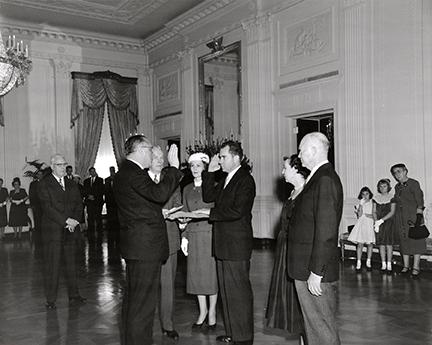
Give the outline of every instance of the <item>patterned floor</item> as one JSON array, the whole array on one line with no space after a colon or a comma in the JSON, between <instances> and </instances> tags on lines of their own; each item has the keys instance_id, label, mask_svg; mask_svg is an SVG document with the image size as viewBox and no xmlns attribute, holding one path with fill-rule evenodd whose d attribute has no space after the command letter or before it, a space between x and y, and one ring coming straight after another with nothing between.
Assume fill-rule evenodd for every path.
<instances>
[{"instance_id":1,"label":"patterned floor","mask_svg":"<svg viewBox=\"0 0 432 345\"><path fill-rule=\"evenodd\" d=\"M122 287L124 282L123 265L115 251L108 251L106 244L89 249L87 245L80 251L81 263L81 294L89 299L84 306L69 308L65 288L61 281L57 311L47 312L45 308L41 264L34 247L27 238L17 242L9 239L0 243L0 345L110 345L119 344L119 333L118 326ZM342 263L338 319L342 343L348 345L364 345L368 344L387 345L403 345L432 344L432 273L423 273L420 280L415 281L395 273L391 276L381 275L377 269L370 272L355 273L353 260ZM255 249L252 256L251 276L255 297L255 345L299 344L297 337L263 328L263 315L273 258L272 249ZM176 328L180 334L179 345L216 345L215 336L223 333L222 321L218 319L218 329L212 334L191 333L191 325L197 318L197 307L194 297L185 294L185 259L179 255L179 266L176 286ZM161 335L159 324L155 321L155 341L156 345L175 344L172 340L165 338Z\"/></svg>"}]
</instances>

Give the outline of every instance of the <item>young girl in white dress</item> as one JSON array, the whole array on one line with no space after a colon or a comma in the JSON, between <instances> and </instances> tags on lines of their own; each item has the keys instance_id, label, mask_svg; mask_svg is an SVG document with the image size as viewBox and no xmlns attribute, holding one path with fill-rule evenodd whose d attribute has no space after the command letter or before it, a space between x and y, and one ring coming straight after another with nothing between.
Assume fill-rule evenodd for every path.
<instances>
[{"instance_id":1,"label":"young girl in white dress","mask_svg":"<svg viewBox=\"0 0 432 345\"><path fill-rule=\"evenodd\" d=\"M373 212L373 194L368 187L363 187L360 191L358 198L360 201L355 211L358 219L348 238L349 241L357 244L357 258L356 271L361 271L361 258L363 250L363 246L367 244L367 254L366 267L369 272L371 269L371 261L373 245L375 242L374 223Z\"/></svg>"}]
</instances>

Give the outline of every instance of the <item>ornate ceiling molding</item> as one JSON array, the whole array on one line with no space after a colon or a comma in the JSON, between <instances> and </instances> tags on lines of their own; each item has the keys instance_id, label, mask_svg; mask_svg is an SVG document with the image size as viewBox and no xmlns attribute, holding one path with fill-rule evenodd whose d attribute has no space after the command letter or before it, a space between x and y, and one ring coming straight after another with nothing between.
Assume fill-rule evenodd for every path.
<instances>
[{"instance_id":1,"label":"ornate ceiling molding","mask_svg":"<svg viewBox=\"0 0 432 345\"><path fill-rule=\"evenodd\" d=\"M219 16L222 9L227 9L238 6L242 2L237 0L207 0L171 21L165 24L165 28L160 30L143 41L144 47L149 51L173 38L178 35L184 34L198 23L201 25L204 24L206 19L214 20L216 18L212 17L217 11Z\"/></svg>"},{"instance_id":2,"label":"ornate ceiling molding","mask_svg":"<svg viewBox=\"0 0 432 345\"><path fill-rule=\"evenodd\" d=\"M23 6L45 11L47 10L64 14L84 17L116 23L131 25L136 23L152 13L170 0L151 0L147 1L139 0L111 0L96 2L98 1L80 0L82 1L72 0L0 0L0 4L11 4L19 6Z\"/></svg>"},{"instance_id":3,"label":"ornate ceiling molding","mask_svg":"<svg viewBox=\"0 0 432 345\"><path fill-rule=\"evenodd\" d=\"M67 30L69 31L60 31L56 29L42 29L35 27L4 23L0 23L0 27L6 35L18 35L31 38L38 38L47 40L69 42L69 44L74 43L80 46L86 46L98 49L103 49L119 51L130 53L142 54L146 52L141 43L142 40L126 38L125 39L114 36L106 35L90 34L77 31Z\"/></svg>"}]
</instances>

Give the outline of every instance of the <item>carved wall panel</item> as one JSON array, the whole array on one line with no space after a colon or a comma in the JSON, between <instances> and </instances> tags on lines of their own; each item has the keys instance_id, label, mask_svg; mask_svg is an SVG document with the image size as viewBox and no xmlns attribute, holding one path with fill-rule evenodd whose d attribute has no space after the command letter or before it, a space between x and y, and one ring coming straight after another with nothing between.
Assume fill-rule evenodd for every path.
<instances>
[{"instance_id":1,"label":"carved wall panel","mask_svg":"<svg viewBox=\"0 0 432 345\"><path fill-rule=\"evenodd\" d=\"M337 31L335 27L337 19L334 6L326 9L322 12L309 17L302 21L293 24L293 20L287 20L283 17L278 23L278 43L279 49L278 66L279 74L283 75L331 61L337 59L337 38L335 35Z\"/></svg>"}]
</instances>

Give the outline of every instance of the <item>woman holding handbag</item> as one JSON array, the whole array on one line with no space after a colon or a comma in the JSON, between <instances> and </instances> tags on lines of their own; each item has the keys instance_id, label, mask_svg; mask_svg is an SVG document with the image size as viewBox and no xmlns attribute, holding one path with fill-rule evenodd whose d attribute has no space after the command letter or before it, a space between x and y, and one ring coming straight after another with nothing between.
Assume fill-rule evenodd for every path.
<instances>
[{"instance_id":1,"label":"woman holding handbag","mask_svg":"<svg viewBox=\"0 0 432 345\"><path fill-rule=\"evenodd\" d=\"M424 204L423 192L418 181L407 177L408 170L404 163L400 163L392 166L390 171L397 182L395 189L395 199L397 204L395 216L395 223L396 227L399 231L400 241L400 248L403 259L403 263L404 267L401 271L402 274L407 274L410 269L409 263L410 255L414 257L411 275L412 279L418 279L420 272L420 257L426 250L426 243L425 239L413 239L408 236L410 225L419 226L424 224L423 214Z\"/></svg>"}]
</instances>

